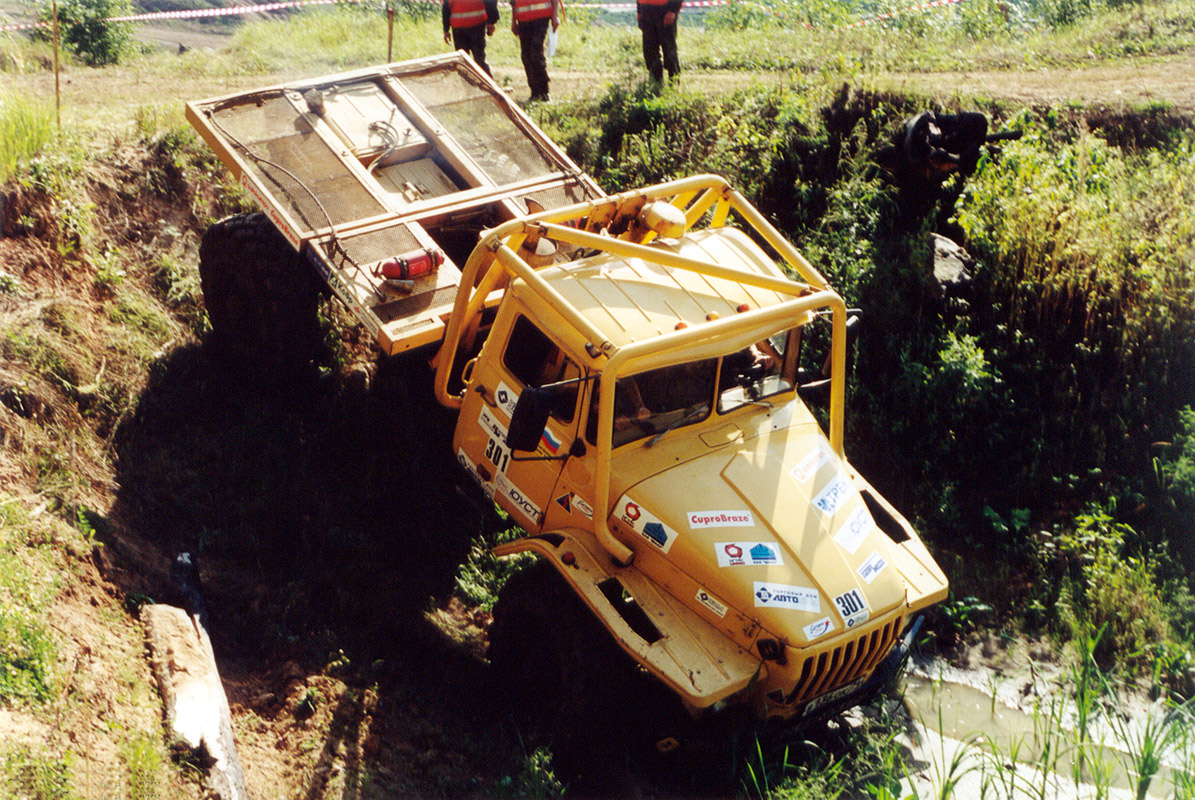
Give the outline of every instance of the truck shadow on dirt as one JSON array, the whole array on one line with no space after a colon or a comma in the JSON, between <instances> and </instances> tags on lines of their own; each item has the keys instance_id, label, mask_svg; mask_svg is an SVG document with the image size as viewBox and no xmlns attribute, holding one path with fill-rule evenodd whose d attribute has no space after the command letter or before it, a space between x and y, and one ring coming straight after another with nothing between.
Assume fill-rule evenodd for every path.
<instances>
[{"instance_id":1,"label":"truck shadow on dirt","mask_svg":"<svg viewBox=\"0 0 1195 800\"><path fill-rule=\"evenodd\" d=\"M488 665L469 644L454 642L429 620L428 609L451 598L457 571L481 532L497 524L491 506L467 490L451 455L451 416L434 399L426 356L377 360L371 382L345 372L271 392L252 389L221 365L206 345L179 348L155 365L136 409L114 435L119 490L102 533L101 568L134 608L145 601L187 605L170 580L170 564L178 552L196 553L215 652L234 715L255 714L261 741L238 741L250 783L275 770L288 795L315 800L326 797L491 796L518 793L531 748L498 698ZM582 796L708 797L734 795L733 770L694 772L687 756L607 770L581 788ZM639 688L627 703L642 715L665 706L658 687ZM254 761L290 761L289 769Z\"/></svg>"},{"instance_id":2,"label":"truck shadow on dirt","mask_svg":"<svg viewBox=\"0 0 1195 800\"><path fill-rule=\"evenodd\" d=\"M490 702L484 661L447 641L424 617L431 602L451 597L454 577L487 516L475 499L461 490L443 410L433 400L430 371L420 358L383 359L370 382L335 375L267 393L249 388L216 363L206 346L178 348L155 366L137 407L114 435L119 488L103 538L101 566L133 606L150 601L184 604L168 580L171 560L181 550L198 554L202 594L209 614L213 644L234 708L239 701L281 729L295 721L293 677L332 673L362 691L322 700L332 720L304 797L323 797L334 758L349 738L372 742L358 756L374 764L347 764L335 770L387 776L420 795L430 786L455 786L461 766L448 755L444 775L435 764L438 740L473 739L470 774L510 775L506 760L517 746ZM423 760L418 771L385 763L391 760ZM415 722L410 707L416 696L423 710ZM412 727L432 730L421 738L410 734Z\"/></svg>"}]
</instances>

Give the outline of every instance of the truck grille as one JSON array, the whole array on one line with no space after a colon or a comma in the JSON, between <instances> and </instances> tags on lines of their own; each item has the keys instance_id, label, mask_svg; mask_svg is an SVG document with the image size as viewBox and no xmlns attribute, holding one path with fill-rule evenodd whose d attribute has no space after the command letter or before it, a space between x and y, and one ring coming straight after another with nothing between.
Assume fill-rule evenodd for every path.
<instances>
[{"instance_id":1,"label":"truck grille","mask_svg":"<svg viewBox=\"0 0 1195 800\"><path fill-rule=\"evenodd\" d=\"M899 617L890 623L832 649L807 658L802 663L800 675L792 691L782 699L785 704L803 703L847 685L871 672L887 654L902 630L903 618Z\"/></svg>"}]
</instances>

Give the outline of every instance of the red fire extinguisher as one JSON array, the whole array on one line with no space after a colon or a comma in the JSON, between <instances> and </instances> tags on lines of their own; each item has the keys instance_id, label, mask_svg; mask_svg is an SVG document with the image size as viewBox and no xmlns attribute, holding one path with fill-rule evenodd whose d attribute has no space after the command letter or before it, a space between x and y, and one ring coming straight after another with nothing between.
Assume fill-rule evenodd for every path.
<instances>
[{"instance_id":1,"label":"red fire extinguisher","mask_svg":"<svg viewBox=\"0 0 1195 800\"><path fill-rule=\"evenodd\" d=\"M428 274L436 270L444 261L444 253L437 248L422 248L384 260L375 269L375 274L387 278L406 280Z\"/></svg>"}]
</instances>

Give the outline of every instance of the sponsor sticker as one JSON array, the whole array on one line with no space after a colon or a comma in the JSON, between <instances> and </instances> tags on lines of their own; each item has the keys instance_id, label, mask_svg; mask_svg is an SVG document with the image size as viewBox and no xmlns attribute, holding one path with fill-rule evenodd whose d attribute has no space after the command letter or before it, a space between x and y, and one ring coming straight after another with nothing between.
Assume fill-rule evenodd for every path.
<instances>
[{"instance_id":1,"label":"sponsor sticker","mask_svg":"<svg viewBox=\"0 0 1195 800\"><path fill-rule=\"evenodd\" d=\"M728 607L712 595L702 588L698 588L696 595L696 599L705 607L720 618L724 617L728 611Z\"/></svg>"},{"instance_id":2,"label":"sponsor sticker","mask_svg":"<svg viewBox=\"0 0 1195 800\"><path fill-rule=\"evenodd\" d=\"M756 581L754 585L755 606L792 609L817 613L821 612L820 599L820 593L815 589L811 588Z\"/></svg>"},{"instance_id":3,"label":"sponsor sticker","mask_svg":"<svg viewBox=\"0 0 1195 800\"><path fill-rule=\"evenodd\" d=\"M259 189L251 171L246 169L241 175L241 183L258 202L259 206L270 219L275 226L292 245L296 251L301 251L302 239L274 208L272 203L268 202L264 193Z\"/></svg>"},{"instance_id":4,"label":"sponsor sticker","mask_svg":"<svg viewBox=\"0 0 1195 800\"><path fill-rule=\"evenodd\" d=\"M479 413L478 424L490 435L505 439L507 432L507 427L497 420L488 408L482 407Z\"/></svg>"},{"instance_id":5,"label":"sponsor sticker","mask_svg":"<svg viewBox=\"0 0 1195 800\"><path fill-rule=\"evenodd\" d=\"M566 513L573 513L574 511L581 514L588 519L592 519L592 507L580 497L573 493L567 493L556 498L554 502L565 510Z\"/></svg>"},{"instance_id":6,"label":"sponsor sticker","mask_svg":"<svg viewBox=\"0 0 1195 800\"><path fill-rule=\"evenodd\" d=\"M499 407L506 413L507 417L513 416L513 411L518 398L518 393L500 380L495 393L495 399Z\"/></svg>"},{"instance_id":7,"label":"sponsor sticker","mask_svg":"<svg viewBox=\"0 0 1195 800\"><path fill-rule=\"evenodd\" d=\"M813 450L800 460L794 468L790 470L790 475L800 484L805 484L815 475L817 471L829 458L829 453L819 444Z\"/></svg>"},{"instance_id":8,"label":"sponsor sticker","mask_svg":"<svg viewBox=\"0 0 1195 800\"><path fill-rule=\"evenodd\" d=\"M592 519L593 515L593 509L591 505L579 496L573 495L573 499L572 503L575 510L579 511L582 515L588 519Z\"/></svg>"},{"instance_id":9,"label":"sponsor sticker","mask_svg":"<svg viewBox=\"0 0 1195 800\"><path fill-rule=\"evenodd\" d=\"M849 629L866 622L869 617L869 612L865 596L857 589L853 589L845 593L839 595L834 598L834 603L843 619L845 627Z\"/></svg>"},{"instance_id":10,"label":"sponsor sticker","mask_svg":"<svg viewBox=\"0 0 1195 800\"><path fill-rule=\"evenodd\" d=\"M631 500L623 500L618 507L621 520L653 545L665 553L669 551L678 534L656 517Z\"/></svg>"},{"instance_id":11,"label":"sponsor sticker","mask_svg":"<svg viewBox=\"0 0 1195 800\"><path fill-rule=\"evenodd\" d=\"M847 499L851 496L852 490L850 483L842 473L838 473L822 490L812 501L815 506L828 516L832 517Z\"/></svg>"},{"instance_id":12,"label":"sponsor sticker","mask_svg":"<svg viewBox=\"0 0 1195 800\"><path fill-rule=\"evenodd\" d=\"M484 458L491 464L498 473L502 473L509 465L511 452L505 445L507 430L488 409L482 408L479 414L478 423L488 437L484 450Z\"/></svg>"},{"instance_id":13,"label":"sponsor sticker","mask_svg":"<svg viewBox=\"0 0 1195 800\"><path fill-rule=\"evenodd\" d=\"M826 634L834 629L834 624L831 618L827 616L818 621L804 627L803 631L807 640L812 641Z\"/></svg>"},{"instance_id":14,"label":"sponsor sticker","mask_svg":"<svg viewBox=\"0 0 1195 800\"><path fill-rule=\"evenodd\" d=\"M536 525L539 523L541 512L537 505L516 486L510 480L504 473L499 472L494 479L495 492L507 498L516 509Z\"/></svg>"},{"instance_id":15,"label":"sponsor sticker","mask_svg":"<svg viewBox=\"0 0 1195 800\"><path fill-rule=\"evenodd\" d=\"M458 461L461 465L472 478L483 490L492 500L495 491L492 482L480 475L476 467L467 456L463 449L458 449Z\"/></svg>"},{"instance_id":16,"label":"sponsor sticker","mask_svg":"<svg viewBox=\"0 0 1195 800\"><path fill-rule=\"evenodd\" d=\"M768 542L723 542L715 544L715 550L718 561L720 567L745 566L759 566L782 565L783 559L777 544Z\"/></svg>"},{"instance_id":17,"label":"sponsor sticker","mask_svg":"<svg viewBox=\"0 0 1195 800\"><path fill-rule=\"evenodd\" d=\"M869 676L865 676L852 683L814 699L808 702L802 711L802 717L807 717L816 711L849 695L859 690L863 685Z\"/></svg>"},{"instance_id":18,"label":"sponsor sticker","mask_svg":"<svg viewBox=\"0 0 1195 800\"><path fill-rule=\"evenodd\" d=\"M878 575L887 565L885 559L880 555L878 551L874 551L864 562L857 571L862 580L868 584L872 583Z\"/></svg>"},{"instance_id":19,"label":"sponsor sticker","mask_svg":"<svg viewBox=\"0 0 1195 800\"><path fill-rule=\"evenodd\" d=\"M743 510L739 511L731 510L722 511L688 512L688 518L690 529L696 529L730 527L752 527L756 524L750 511Z\"/></svg>"},{"instance_id":20,"label":"sponsor sticker","mask_svg":"<svg viewBox=\"0 0 1195 800\"><path fill-rule=\"evenodd\" d=\"M864 504L860 504L834 535L834 540L849 553L853 555L857 552L862 542L875 526L874 521Z\"/></svg>"}]
</instances>

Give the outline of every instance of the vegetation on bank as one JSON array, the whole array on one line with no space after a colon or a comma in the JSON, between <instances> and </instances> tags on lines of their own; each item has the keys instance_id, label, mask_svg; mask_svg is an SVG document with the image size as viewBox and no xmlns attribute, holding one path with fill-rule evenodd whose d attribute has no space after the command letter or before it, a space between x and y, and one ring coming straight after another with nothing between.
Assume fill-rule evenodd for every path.
<instances>
[{"instance_id":1,"label":"vegetation on bank","mask_svg":"<svg viewBox=\"0 0 1195 800\"><path fill-rule=\"evenodd\" d=\"M883 492L914 517L951 575L955 593L928 626L940 648L964 641L978 627L1038 634L1070 646L1075 667L1065 686L1076 707L1114 719L1115 681L1138 682L1178 704L1195 693L1195 554L1182 549L1195 538L1195 233L1195 143L1189 119L1164 108L1027 110L977 98L968 105L1026 136L992 151L964 186L950 186L940 208L909 225L874 158L906 116L929 106L952 111L960 101L880 92L867 77L882 69L1078 62L1190 48L1192 4L1058 2L1012 5L1017 14L995 14L983 3L850 31L833 31L845 6L811 5L790 25L774 6L736 4L682 35L686 67L791 71L770 84L719 95L638 85L637 33L571 17L556 62L562 70L625 62L629 76L594 97L536 107L532 113L605 188L615 190L703 171L725 174L767 212L864 315L866 329L853 364L849 415L852 458ZM108 142L90 159L72 132L56 143L44 100L5 96L0 104L0 176L6 179L5 235L47 248L37 256L85 286L102 315L84 316L78 299L50 301L33 312L0 316L3 478L19 490L0 498L0 706L50 710L68 682L46 614L62 587L54 580L108 525L95 492L122 454L129 479L182 462L191 470L159 479L177 524L196 533L197 544L263 571L313 560L268 603L262 647L305 647L313 660L345 647L353 664L373 664L365 635L336 624L378 598L328 591L368 575L375 587L386 583L366 519L382 494L413 476L390 473L355 429L384 430L389 421L343 396L291 409L249 400L257 413L223 424L263 455L228 458L233 445L181 436L168 423L201 424L181 412L162 415L161 430L134 425L162 401L162 388L199 368L168 353L203 336L205 326L192 251L197 230L245 202L177 114L147 104L130 120L138 146L152 155L141 174L118 190L139 203L181 197L192 207L185 229L152 227L153 247L112 240L100 198ZM387 31L375 8L297 14L286 23L246 24L227 55L140 62L171 74L249 74L302 65L311 73L377 62ZM880 723L848 744L847 755L763 752L749 765L745 794L771 797L831 796L842 786L893 797L899 751ZM1179 764L1166 785L1176 798L1193 796L1194 750L1188 706L1160 718L1157 729L1124 732L1121 757L1049 706L1038 710L1046 754L1078 753L1085 782L1101 785L1109 762L1141 786L1161 745ZM454 542L443 559L460 556L455 592L473 608L489 605L502 576L485 546L510 533L490 519L484 537ZM315 508L304 454L314 441L343 471L360 470L376 483L352 497L362 508ZM71 797L66 762L13 750L3 756L4 780L33 796ZM976 259L967 286L946 294L929 278L926 232L932 228L958 236ZM558 791L543 753L533 753L493 794ZM443 51L438 20L399 15L403 57ZM203 483L218 468L263 492L244 507L230 508ZM1019 756L990 741L983 750L986 767L992 788L1032 780L1004 771ZM0 300L18 298L44 265L0 265ZM0 38L5 65L35 64L33 45ZM260 530L278 497L288 535L269 541ZM494 38L491 62L517 65L513 36ZM156 432L163 455L134 453L127 439ZM376 675L359 666L349 679L368 684ZM197 377L195 392L206 399L214 390ZM960 775L942 774L942 798ZM352 343L336 341L344 368ZM435 500L459 516L447 494Z\"/></svg>"}]
</instances>

